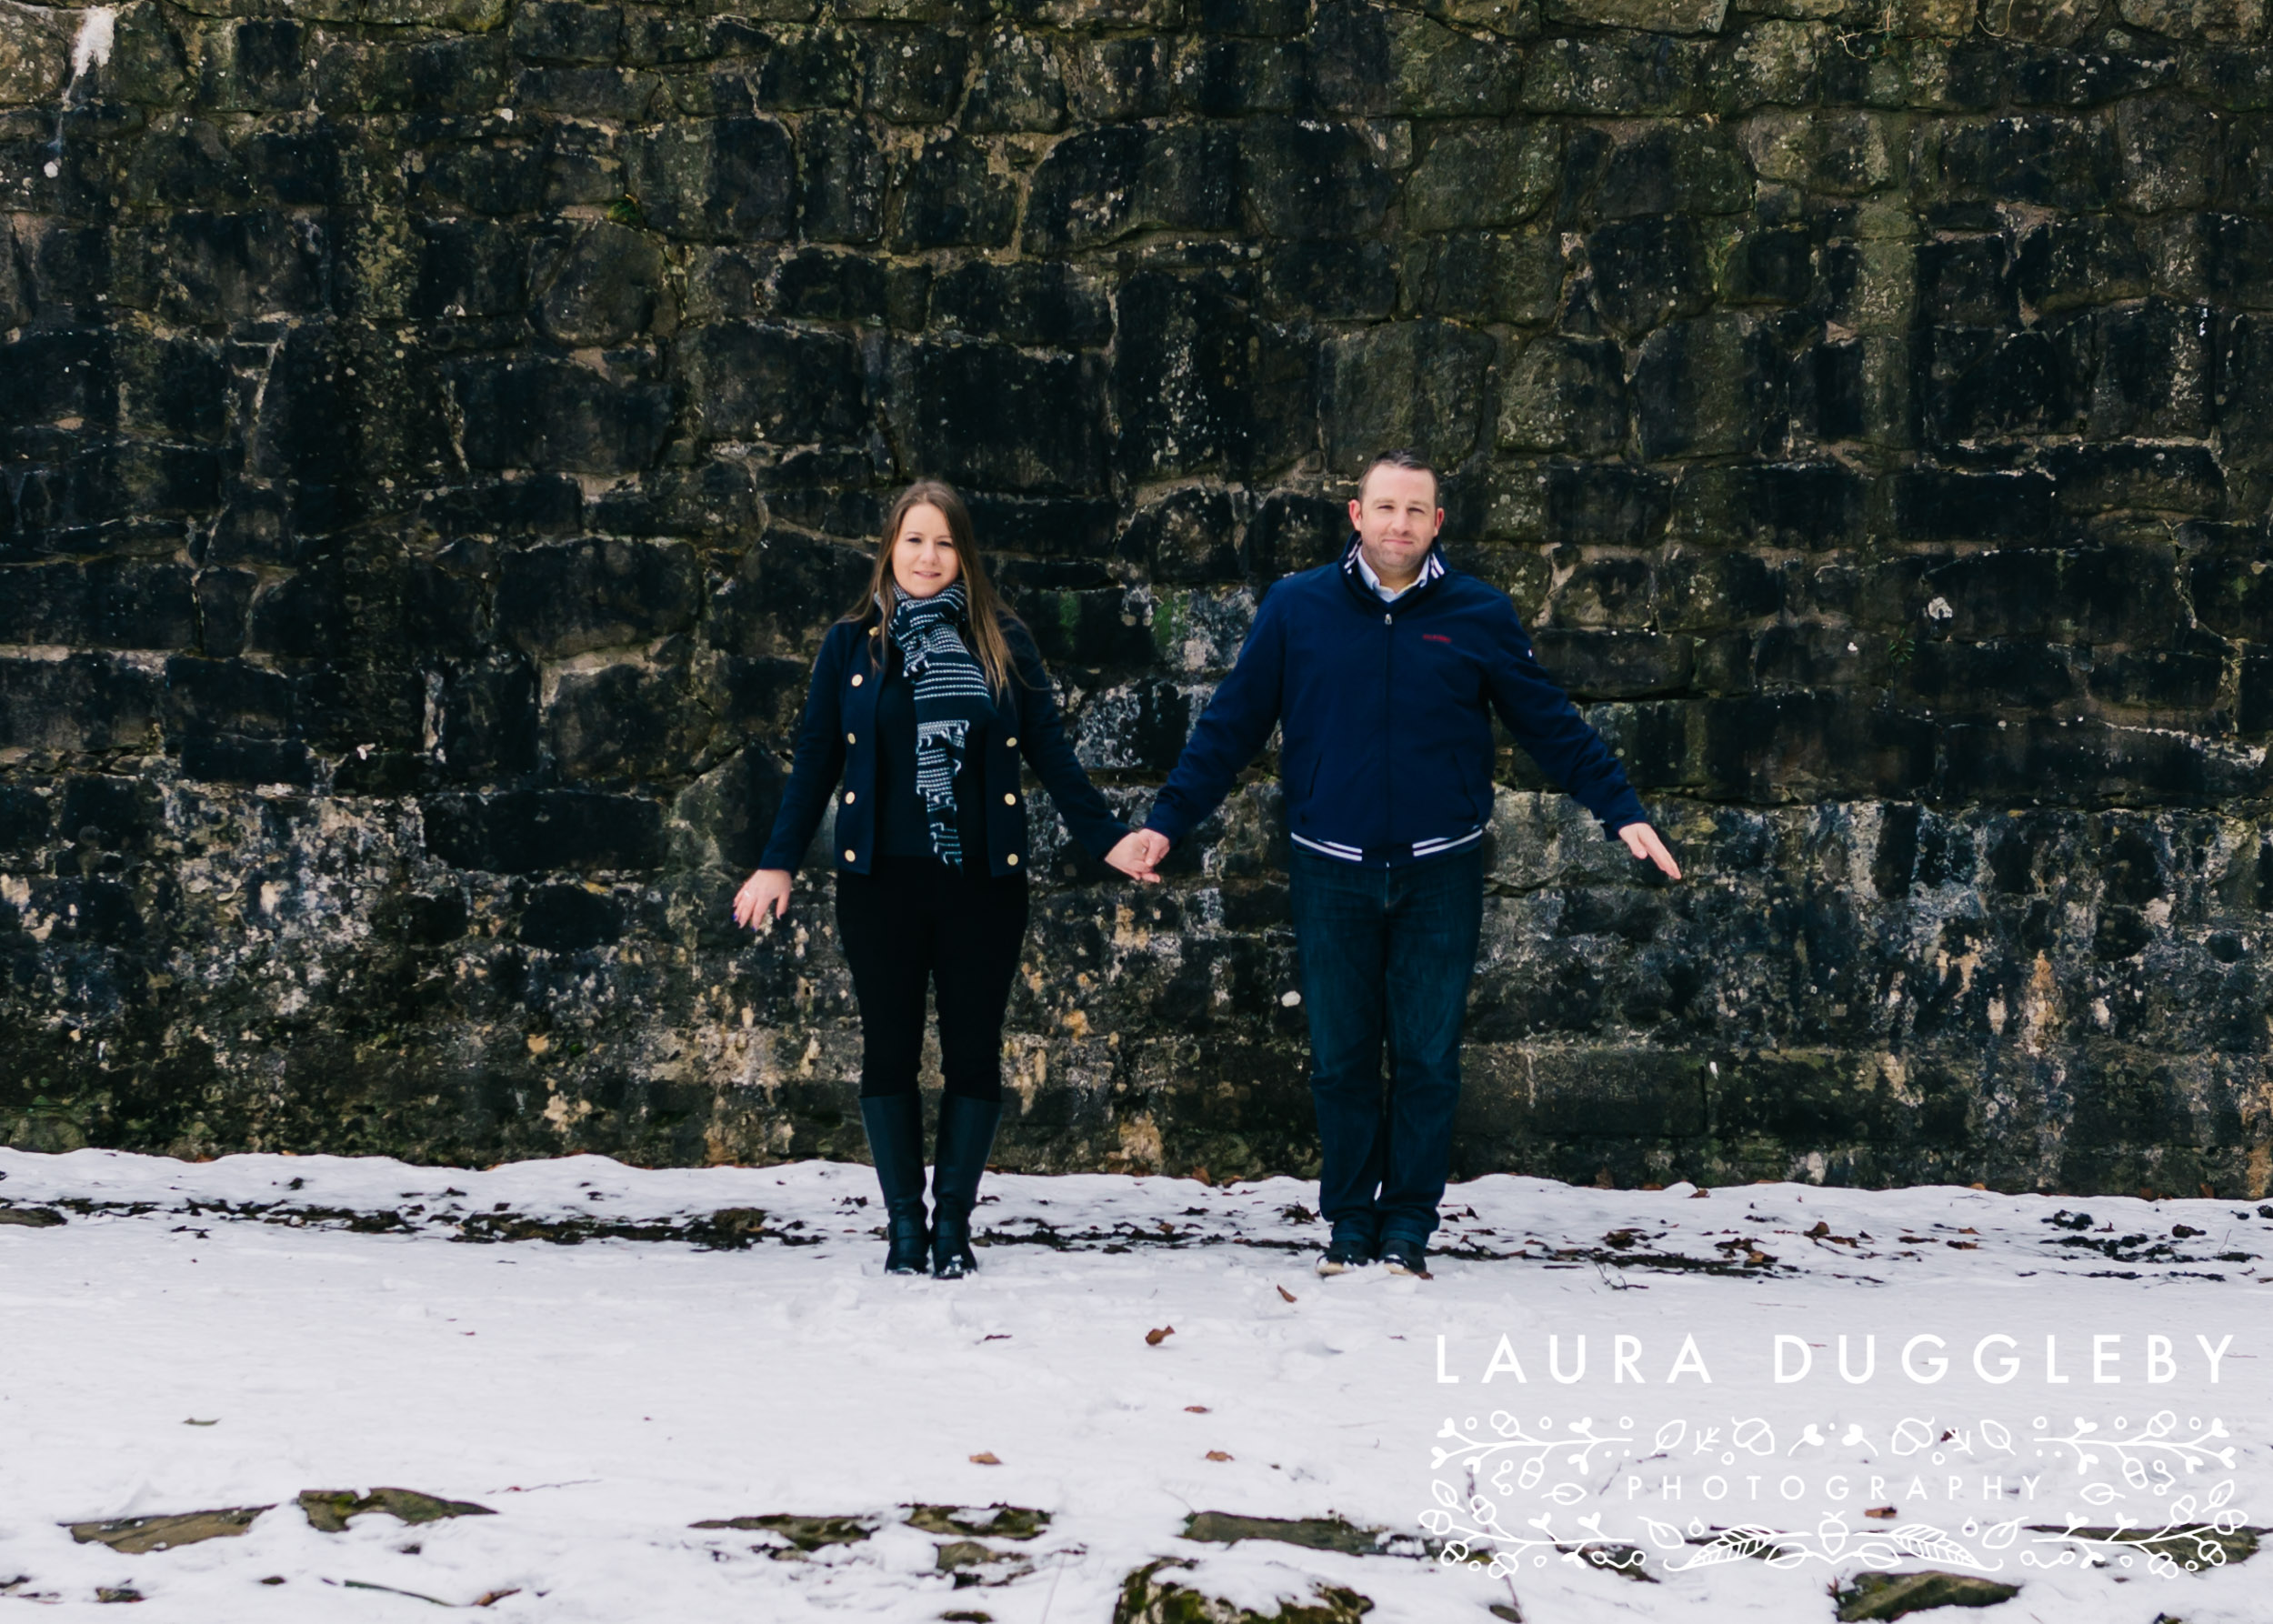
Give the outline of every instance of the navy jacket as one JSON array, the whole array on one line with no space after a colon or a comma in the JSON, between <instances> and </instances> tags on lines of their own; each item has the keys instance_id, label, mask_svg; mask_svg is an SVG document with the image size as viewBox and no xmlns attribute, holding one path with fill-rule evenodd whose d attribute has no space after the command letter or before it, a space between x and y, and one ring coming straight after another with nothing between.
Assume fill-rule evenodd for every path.
<instances>
[{"instance_id":1,"label":"navy jacket","mask_svg":"<svg viewBox=\"0 0 2273 1624\"><path fill-rule=\"evenodd\" d=\"M797 735L792 775L758 867L796 871L832 796L837 797L834 846L837 868L869 873L876 850L876 703L886 635L841 621L824 637ZM1026 805L1020 784L1020 757L1034 767L1076 840L1099 858L1130 831L1113 814L1079 764L1064 730L1049 677L1029 634L1014 621L1005 622L1017 678L995 721L975 730L960 786L977 785L985 806L988 869L998 877L1022 872L1029 864Z\"/></svg>"},{"instance_id":2,"label":"navy jacket","mask_svg":"<svg viewBox=\"0 0 2273 1624\"><path fill-rule=\"evenodd\" d=\"M1217 807L1277 723L1283 731L1279 762L1290 835L1304 846L1353 860L1395 865L1479 839L1492 810L1494 743L1488 711L1493 709L1547 776L1595 814L1609 832L1647 817L1615 757L1537 662L1510 599L1484 580L1447 567L1386 604L1357 574L1354 543L1343 561L1282 578L1266 595L1233 669L1215 692L1147 821L1176 843Z\"/></svg>"}]
</instances>

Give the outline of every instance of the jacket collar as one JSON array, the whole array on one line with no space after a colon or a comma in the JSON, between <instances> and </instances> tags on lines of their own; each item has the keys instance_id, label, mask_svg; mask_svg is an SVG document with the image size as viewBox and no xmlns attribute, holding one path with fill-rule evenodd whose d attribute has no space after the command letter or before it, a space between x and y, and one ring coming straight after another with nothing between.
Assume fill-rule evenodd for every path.
<instances>
[{"instance_id":1,"label":"jacket collar","mask_svg":"<svg viewBox=\"0 0 2273 1624\"><path fill-rule=\"evenodd\" d=\"M1416 582L1393 600L1384 600L1367 582L1360 563L1361 538L1353 531L1340 563L1339 572L1344 582L1360 602L1397 615L1429 593L1448 570L1442 554L1441 542L1434 543L1424 558Z\"/></svg>"}]
</instances>

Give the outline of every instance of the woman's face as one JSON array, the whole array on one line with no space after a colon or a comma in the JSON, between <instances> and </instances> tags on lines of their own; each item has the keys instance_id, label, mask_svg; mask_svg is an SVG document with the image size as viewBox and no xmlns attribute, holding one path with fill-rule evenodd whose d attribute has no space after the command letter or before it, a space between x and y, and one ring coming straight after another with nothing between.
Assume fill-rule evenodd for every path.
<instances>
[{"instance_id":1,"label":"woman's face","mask_svg":"<svg viewBox=\"0 0 2273 1624\"><path fill-rule=\"evenodd\" d=\"M946 514L936 506L924 502L912 506L903 516L893 547L891 562L894 581L902 593L917 599L934 596L959 577L960 563Z\"/></svg>"}]
</instances>

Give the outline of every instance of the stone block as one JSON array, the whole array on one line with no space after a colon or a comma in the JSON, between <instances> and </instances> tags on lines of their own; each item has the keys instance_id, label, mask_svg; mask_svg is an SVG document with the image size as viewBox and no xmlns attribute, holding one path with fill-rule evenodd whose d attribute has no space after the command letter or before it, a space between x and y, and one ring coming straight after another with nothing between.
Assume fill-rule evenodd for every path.
<instances>
[{"instance_id":1,"label":"stone block","mask_svg":"<svg viewBox=\"0 0 2273 1624\"><path fill-rule=\"evenodd\" d=\"M1718 34L1726 21L1727 0L1547 0L1547 15L1552 21L1591 26L1685 35Z\"/></svg>"},{"instance_id":2,"label":"stone block","mask_svg":"<svg viewBox=\"0 0 2273 1624\"><path fill-rule=\"evenodd\" d=\"M1577 139L1570 144L1570 166L1575 175L1593 170L1587 199L1597 218L1610 221L1643 216L1724 215L1743 210L1752 200L1753 180L1747 161L1727 132L1707 120L1648 123L1593 155Z\"/></svg>"},{"instance_id":3,"label":"stone block","mask_svg":"<svg viewBox=\"0 0 2273 1624\"><path fill-rule=\"evenodd\" d=\"M1064 78L1071 116L1080 125L1109 125L1167 115L1171 106L1172 73L1170 43L1158 37L1077 38L1066 41L1063 59Z\"/></svg>"},{"instance_id":4,"label":"stone block","mask_svg":"<svg viewBox=\"0 0 2273 1624\"><path fill-rule=\"evenodd\" d=\"M1640 455L1649 460L1703 455L1754 455L1779 440L1784 426L1787 379L1775 328L1747 315L1723 315L1669 324L1645 339L1634 366L1630 386Z\"/></svg>"},{"instance_id":5,"label":"stone block","mask_svg":"<svg viewBox=\"0 0 2273 1624\"><path fill-rule=\"evenodd\" d=\"M887 238L894 252L906 253L946 246L1001 247L1010 243L1018 216L1018 190L1011 177L995 173L987 148L956 132L927 139L913 154L896 158Z\"/></svg>"},{"instance_id":6,"label":"stone block","mask_svg":"<svg viewBox=\"0 0 2273 1624\"><path fill-rule=\"evenodd\" d=\"M963 35L926 28L895 35L893 46L867 53L860 104L864 111L895 124L934 125L949 121L961 103L969 46Z\"/></svg>"},{"instance_id":7,"label":"stone block","mask_svg":"<svg viewBox=\"0 0 2273 1624\"><path fill-rule=\"evenodd\" d=\"M1240 168L1235 134L1214 125L1172 125L1158 126L1113 126L1072 134L1050 148L1030 183L1023 241L1028 255L1051 255L1103 245L1147 229L1218 231L1236 229L1240 218L1237 180Z\"/></svg>"},{"instance_id":8,"label":"stone block","mask_svg":"<svg viewBox=\"0 0 2273 1624\"><path fill-rule=\"evenodd\" d=\"M145 748L155 741L160 703L160 678L153 669L115 655L88 653L60 657L0 657L0 746L65 753Z\"/></svg>"},{"instance_id":9,"label":"stone block","mask_svg":"<svg viewBox=\"0 0 2273 1624\"><path fill-rule=\"evenodd\" d=\"M1266 118L1249 121L1241 131L1238 180L1247 215L1254 229L1267 236L1299 239L1361 236L1375 230L1385 215L1391 193L1390 183L1367 137L1352 127L1305 120Z\"/></svg>"},{"instance_id":10,"label":"stone block","mask_svg":"<svg viewBox=\"0 0 2273 1624\"><path fill-rule=\"evenodd\" d=\"M1671 536L1688 546L1820 550L1855 546L1863 540L1867 495L1864 477L1840 464L1826 463L1760 463L1687 469L1675 489L1671 520Z\"/></svg>"},{"instance_id":11,"label":"stone block","mask_svg":"<svg viewBox=\"0 0 2273 1624\"><path fill-rule=\"evenodd\" d=\"M1435 20L1396 9L1385 13L1388 74L1385 110L1399 114L1434 117L1496 115L1512 111L1518 97L1522 56L1508 42L1490 35L1479 35L1447 27Z\"/></svg>"},{"instance_id":12,"label":"stone block","mask_svg":"<svg viewBox=\"0 0 2273 1624\"><path fill-rule=\"evenodd\" d=\"M1245 575L1240 545L1244 526L1230 493L1218 489L1186 486L1142 507L1132 518L1116 549L1120 556L1143 562L1154 581L1182 586L1239 581Z\"/></svg>"},{"instance_id":13,"label":"stone block","mask_svg":"<svg viewBox=\"0 0 2273 1624\"><path fill-rule=\"evenodd\" d=\"M2273 570L2266 569L2261 543L2253 538L2238 538L2197 553L2184 561L2188 599L2201 626L2219 635L2257 643L2273 643Z\"/></svg>"},{"instance_id":14,"label":"stone block","mask_svg":"<svg viewBox=\"0 0 2273 1624\"><path fill-rule=\"evenodd\" d=\"M1667 322L1701 314L1710 304L1713 289L1709 257L1702 232L1694 221L1683 216L1661 216L1626 220L1600 227L1584 239L1593 307L1616 335L1630 342Z\"/></svg>"},{"instance_id":15,"label":"stone block","mask_svg":"<svg viewBox=\"0 0 2273 1624\"><path fill-rule=\"evenodd\" d=\"M1546 471L1544 538L1559 546L1646 547L1663 539L1670 507L1672 481L1657 471L1614 463L1557 463ZM1607 560L1602 566L1610 576L1583 566L1575 590L1584 593L1614 577L1646 580L1648 576L1633 574L1632 560Z\"/></svg>"},{"instance_id":16,"label":"stone block","mask_svg":"<svg viewBox=\"0 0 2273 1624\"><path fill-rule=\"evenodd\" d=\"M1967 641L2029 637L2072 643L2165 644L2184 620L2168 554L2144 546L2067 548L2007 548L1968 554L1928 571L1925 586L1952 611L1944 623L1949 636Z\"/></svg>"},{"instance_id":17,"label":"stone block","mask_svg":"<svg viewBox=\"0 0 2273 1624\"><path fill-rule=\"evenodd\" d=\"M1105 366L1093 355L1037 356L995 342L923 341L895 351L891 389L885 399L913 466L961 484L996 490L1086 493L1106 487Z\"/></svg>"},{"instance_id":18,"label":"stone block","mask_svg":"<svg viewBox=\"0 0 2273 1624\"><path fill-rule=\"evenodd\" d=\"M1525 232L1503 234L1460 234L1408 243L1403 257L1404 314L1537 326L1553 318L1562 294L1566 265L1558 235L1543 227ZM1365 310L1350 310L1349 315L1373 314Z\"/></svg>"},{"instance_id":19,"label":"stone block","mask_svg":"<svg viewBox=\"0 0 2273 1624\"><path fill-rule=\"evenodd\" d=\"M1518 107L1525 113L1618 116L1685 115L1703 110L1709 60L1698 42L1649 38L1646 47L1635 35L1607 35L1564 36L1544 39L1527 52L1518 95Z\"/></svg>"},{"instance_id":20,"label":"stone block","mask_svg":"<svg viewBox=\"0 0 2273 1624\"><path fill-rule=\"evenodd\" d=\"M443 861L463 869L509 875L566 870L584 872L644 872L660 866L664 848L660 805L639 797L567 790L514 791L493 796L444 795L426 797L420 804L426 848Z\"/></svg>"},{"instance_id":21,"label":"stone block","mask_svg":"<svg viewBox=\"0 0 2273 1624\"><path fill-rule=\"evenodd\" d=\"M692 692L691 674L681 649L680 657L619 659L601 664L584 663L548 674L545 686L543 722L547 755L566 780L619 782L691 777L708 738L710 720Z\"/></svg>"},{"instance_id":22,"label":"stone block","mask_svg":"<svg viewBox=\"0 0 2273 1624\"><path fill-rule=\"evenodd\" d=\"M185 781L253 786L279 785L305 789L314 787L315 767L307 746L301 741L241 737L233 736L198 734L183 738L180 745L180 770Z\"/></svg>"},{"instance_id":23,"label":"stone block","mask_svg":"<svg viewBox=\"0 0 2273 1624\"><path fill-rule=\"evenodd\" d=\"M1552 125L1527 121L1518 125L1490 125L1453 128L1437 136L1404 184L1404 219L1407 231L1432 232L1511 226L1529 218L1553 194L1559 177L1561 145L1558 131Z\"/></svg>"},{"instance_id":24,"label":"stone block","mask_svg":"<svg viewBox=\"0 0 2273 1624\"><path fill-rule=\"evenodd\" d=\"M650 236L606 220L592 223L571 236L539 243L530 270L536 322L546 335L566 347L611 347L626 344L661 323L667 327L671 315L661 249Z\"/></svg>"},{"instance_id":25,"label":"stone block","mask_svg":"<svg viewBox=\"0 0 2273 1624\"><path fill-rule=\"evenodd\" d=\"M1061 65L1055 46L1047 37L1013 28L997 28L977 44L977 70L967 87L960 127L975 133L1017 131L1053 132L1065 126L1066 101Z\"/></svg>"},{"instance_id":26,"label":"stone block","mask_svg":"<svg viewBox=\"0 0 2273 1624\"><path fill-rule=\"evenodd\" d=\"M452 780L498 783L535 770L538 764L539 736L536 675L526 660L501 656L452 674L444 685L436 756L442 769Z\"/></svg>"},{"instance_id":27,"label":"stone block","mask_svg":"<svg viewBox=\"0 0 2273 1624\"><path fill-rule=\"evenodd\" d=\"M2143 297L2149 289L2152 266L2131 222L2119 215L2093 215L2050 222L2028 228L2017 236L2012 260L2012 281L2018 294L2042 316L2093 305Z\"/></svg>"},{"instance_id":28,"label":"stone block","mask_svg":"<svg viewBox=\"0 0 2273 1624\"><path fill-rule=\"evenodd\" d=\"M2054 516L2054 481L2041 473L1918 469L1894 477L1894 514L1897 535L1909 541L1973 540L2011 542L2048 537Z\"/></svg>"},{"instance_id":29,"label":"stone block","mask_svg":"<svg viewBox=\"0 0 2273 1624\"><path fill-rule=\"evenodd\" d=\"M523 235L505 224L484 220L421 221L416 228L419 241L417 279L407 307L410 315L422 319L489 317L518 314L526 306L529 250Z\"/></svg>"},{"instance_id":30,"label":"stone block","mask_svg":"<svg viewBox=\"0 0 2273 1624\"><path fill-rule=\"evenodd\" d=\"M1682 691L1687 687L1694 665L1694 638L1636 630L1589 630L1556 627L1533 629L1533 648L1542 667L1574 697L1582 700L1635 698Z\"/></svg>"},{"instance_id":31,"label":"stone block","mask_svg":"<svg viewBox=\"0 0 2273 1624\"><path fill-rule=\"evenodd\" d=\"M2254 42L2263 36L2266 15L2263 0L2116 0L2116 9L2124 21L2134 26L2177 39L2198 39L2218 43Z\"/></svg>"},{"instance_id":32,"label":"stone block","mask_svg":"<svg viewBox=\"0 0 2273 1624\"><path fill-rule=\"evenodd\" d=\"M646 641L692 628L701 602L701 577L693 549L681 543L593 538L517 548L502 555L496 610L497 633L503 640L531 654L554 657Z\"/></svg>"},{"instance_id":33,"label":"stone block","mask_svg":"<svg viewBox=\"0 0 2273 1624\"><path fill-rule=\"evenodd\" d=\"M1445 322L1423 320L1387 323L1327 342L1320 356L1320 398L1328 466L1337 473L1356 474L1381 450L1407 445L1441 467L1456 467L1477 449L1485 422L1485 381L1494 356L1494 342L1483 333Z\"/></svg>"},{"instance_id":34,"label":"stone block","mask_svg":"<svg viewBox=\"0 0 2273 1624\"><path fill-rule=\"evenodd\" d=\"M2111 124L2107 118L2046 114L2022 114L1992 120L1955 122L1942 128L1939 147L1939 180L1953 197L2031 204L2078 213L2102 206L2119 189L2122 167Z\"/></svg>"},{"instance_id":35,"label":"stone block","mask_svg":"<svg viewBox=\"0 0 2273 1624\"><path fill-rule=\"evenodd\" d=\"M533 0L516 8L507 34L510 49L516 56L531 62L602 64L614 63L624 45L624 15L620 6L580 4L571 0Z\"/></svg>"},{"instance_id":36,"label":"stone block","mask_svg":"<svg viewBox=\"0 0 2273 1624\"><path fill-rule=\"evenodd\" d=\"M876 326L886 323L891 308L891 277L886 266L867 256L813 249L784 257L773 275L772 307L785 317Z\"/></svg>"},{"instance_id":37,"label":"stone block","mask_svg":"<svg viewBox=\"0 0 2273 1624\"><path fill-rule=\"evenodd\" d=\"M791 234L796 216L796 164L790 135L779 122L766 117L729 117L674 123L626 138L625 177L648 225L672 237L701 241L738 242L784 238Z\"/></svg>"},{"instance_id":38,"label":"stone block","mask_svg":"<svg viewBox=\"0 0 2273 1624\"><path fill-rule=\"evenodd\" d=\"M1112 382L1120 461L1138 481L1213 467L1244 478L1292 461L1316 441L1309 347L1252 316L1215 280L1156 275L1132 276L1121 286Z\"/></svg>"},{"instance_id":39,"label":"stone block","mask_svg":"<svg viewBox=\"0 0 2273 1624\"><path fill-rule=\"evenodd\" d=\"M451 369L449 383L466 423L463 442L468 465L480 469L560 468L580 472L619 475L650 464L669 426L671 406L668 384L646 376L649 357L634 352L624 366L597 366L534 356L466 362Z\"/></svg>"},{"instance_id":40,"label":"stone block","mask_svg":"<svg viewBox=\"0 0 2273 1624\"><path fill-rule=\"evenodd\" d=\"M1501 449L1602 456L1617 453L1627 431L1623 356L1614 342L1547 334L1530 340L1507 356L1502 370L1497 442Z\"/></svg>"},{"instance_id":41,"label":"stone block","mask_svg":"<svg viewBox=\"0 0 2273 1624\"><path fill-rule=\"evenodd\" d=\"M1178 52L1170 77L1179 92L1178 107L1204 117L1233 117L1258 114L1298 115L1311 111L1314 99L1309 52L1305 41L1212 37L1187 41Z\"/></svg>"},{"instance_id":42,"label":"stone block","mask_svg":"<svg viewBox=\"0 0 2273 1624\"><path fill-rule=\"evenodd\" d=\"M614 944L622 938L626 926L623 909L612 896L587 889L584 885L554 885L531 889L513 926L514 938L538 951L558 955L584 952Z\"/></svg>"},{"instance_id":43,"label":"stone block","mask_svg":"<svg viewBox=\"0 0 2273 1624\"><path fill-rule=\"evenodd\" d=\"M798 235L808 241L860 244L875 243L882 231L887 176L886 152L865 120L849 115L816 112L803 119L798 134L799 172Z\"/></svg>"},{"instance_id":44,"label":"stone block","mask_svg":"<svg viewBox=\"0 0 2273 1624\"><path fill-rule=\"evenodd\" d=\"M2127 96L2116 105L2115 135L2121 169L2120 202L2141 214L2199 206L2208 202L2219 164L2220 122L2214 112L2178 94Z\"/></svg>"}]
</instances>

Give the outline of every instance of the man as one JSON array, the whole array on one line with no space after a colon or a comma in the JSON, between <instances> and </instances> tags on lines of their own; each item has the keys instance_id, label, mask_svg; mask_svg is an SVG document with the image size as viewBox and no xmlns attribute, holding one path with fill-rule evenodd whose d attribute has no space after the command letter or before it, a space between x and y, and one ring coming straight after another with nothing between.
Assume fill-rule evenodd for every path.
<instances>
[{"instance_id":1,"label":"man","mask_svg":"<svg viewBox=\"0 0 2273 1624\"><path fill-rule=\"evenodd\" d=\"M1280 768L1291 838L1291 899L1312 1048L1312 1088L1322 1150L1320 1208L1333 1233L1317 1271L1326 1276L1378 1259L1395 1272L1427 1278L1426 1254L1447 1176L1461 1025L1480 931L1483 837L1493 807L1491 708L1553 780L1594 813L1635 855L1677 880L1680 872L1606 745L1539 666L1509 598L1483 581L1447 566L1435 543L1444 519L1434 470L1415 453L1395 450L1374 460L1348 509L1355 534L1341 561L1279 580L1265 597L1235 666L1206 709L1140 834L1147 869L1217 807L1277 724L1281 729ZM1386 1104L1380 1077L1385 1038L1393 1069Z\"/></svg>"}]
</instances>

